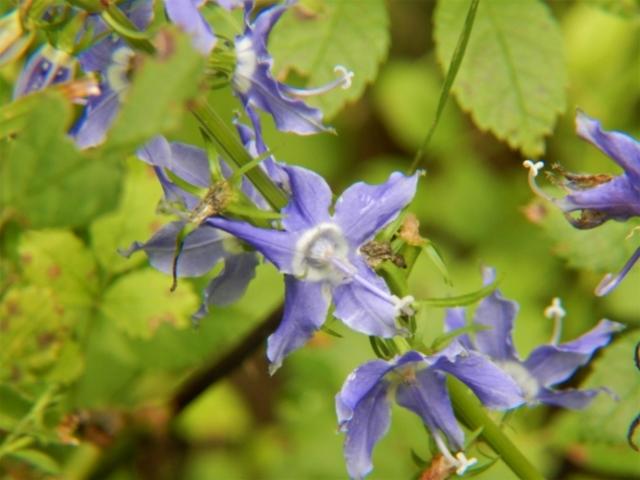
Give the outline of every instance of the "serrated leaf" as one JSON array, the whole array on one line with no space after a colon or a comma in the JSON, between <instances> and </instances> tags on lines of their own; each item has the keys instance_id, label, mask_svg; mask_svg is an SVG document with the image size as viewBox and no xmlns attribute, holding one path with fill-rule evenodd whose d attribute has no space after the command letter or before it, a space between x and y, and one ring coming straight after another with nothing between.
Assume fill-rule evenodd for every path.
<instances>
[{"instance_id":1,"label":"serrated leaf","mask_svg":"<svg viewBox=\"0 0 640 480\"><path fill-rule=\"evenodd\" d=\"M162 224L156 212L156 206L162 194L160 185L151 169L146 165L136 159L130 159L128 170L119 204L116 210L101 217L92 223L90 230L92 247L97 260L104 269L110 272L117 273L133 267L145 260L143 256L136 256L128 259L118 253L118 249L127 247L134 241L146 241Z\"/></svg>"},{"instance_id":2,"label":"serrated leaf","mask_svg":"<svg viewBox=\"0 0 640 480\"><path fill-rule=\"evenodd\" d=\"M379 65L386 56L389 44L389 21L384 0L368 0L365 4L348 0L327 0L315 10L291 8L276 25L270 39L269 49L276 63L275 73L292 69L306 77L306 84L310 87L320 86L335 80L334 66L342 65L355 73L351 87L346 90L339 89L308 100L310 104L321 108L327 118L334 116L346 102L354 101L361 96L367 83L371 83L377 74Z\"/></svg>"},{"instance_id":3,"label":"serrated leaf","mask_svg":"<svg viewBox=\"0 0 640 480\"><path fill-rule=\"evenodd\" d=\"M188 282L181 282L176 291L170 292L171 281L169 277L151 269L146 269L131 273L118 279L107 291L104 295L100 310L115 326L131 336L147 338L151 337L160 325L167 323L179 328L190 325L190 315L195 312L198 305L198 298L192 291Z\"/></svg>"},{"instance_id":4,"label":"serrated leaf","mask_svg":"<svg viewBox=\"0 0 640 480\"><path fill-rule=\"evenodd\" d=\"M128 150L138 148L153 136L167 132L178 127L186 110L184 103L197 93L199 79L203 72L205 60L202 55L193 48L191 39L175 30L160 31L157 42L159 46L155 56L145 57L143 65L136 73L123 105L108 136L105 150Z\"/></svg>"},{"instance_id":5,"label":"serrated leaf","mask_svg":"<svg viewBox=\"0 0 640 480\"><path fill-rule=\"evenodd\" d=\"M30 102L33 109L26 114L25 124L29 126L21 131L15 139L3 140L3 160L0 164L0 208L12 208L33 227L70 226L82 225L95 216L112 208L116 204L122 171L119 164L94 152L80 152L65 133L70 119L70 104L57 95L41 93L37 102Z\"/></svg>"},{"instance_id":6,"label":"serrated leaf","mask_svg":"<svg viewBox=\"0 0 640 480\"><path fill-rule=\"evenodd\" d=\"M517 2L506 0L483 0L479 6L465 56L452 89L462 108L471 113L475 123L483 130L488 130L527 156L536 157L544 153L544 137L552 131L558 114L564 111L566 102L565 93L567 74L563 56L561 31L545 5L536 0L524 0ZM468 2L456 1L440 1L434 15L436 50L439 62L446 71L467 13Z\"/></svg>"},{"instance_id":7,"label":"serrated leaf","mask_svg":"<svg viewBox=\"0 0 640 480\"><path fill-rule=\"evenodd\" d=\"M19 252L25 277L29 281L35 285L52 290L65 312L80 310L91 308L98 291L98 282L95 262L91 254L80 240L69 231L61 230L43 230L41 231L31 231L25 234L19 246Z\"/></svg>"}]
</instances>

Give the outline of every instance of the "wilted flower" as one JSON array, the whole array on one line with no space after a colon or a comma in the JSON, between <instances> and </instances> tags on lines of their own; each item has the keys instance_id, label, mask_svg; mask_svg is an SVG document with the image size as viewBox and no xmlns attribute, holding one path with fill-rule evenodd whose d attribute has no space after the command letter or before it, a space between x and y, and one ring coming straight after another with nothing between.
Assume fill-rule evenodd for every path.
<instances>
[{"instance_id":1,"label":"wilted flower","mask_svg":"<svg viewBox=\"0 0 640 480\"><path fill-rule=\"evenodd\" d=\"M476 351L486 355L517 382L527 403L532 405L542 403L575 409L584 408L602 389L583 390L571 389L556 390L551 387L570 378L578 368L588 363L596 350L608 344L614 334L622 329L624 325L607 320L602 320L589 332L570 342L545 344L534 349L526 360L522 361L515 350L512 337L514 322L518 309L517 303L503 298L500 292L497 290L482 301L476 310L472 325L486 328L477 331L473 340L465 334L458 337L458 341L470 351ZM448 330L454 330L466 326L464 308L448 309L445 323ZM563 314L556 303L555 309L547 309L547 314L555 318L562 318ZM484 273L486 284L491 283L495 275L493 269L486 269Z\"/></svg>"},{"instance_id":2,"label":"wilted flower","mask_svg":"<svg viewBox=\"0 0 640 480\"><path fill-rule=\"evenodd\" d=\"M371 458L373 447L387 431L390 423L390 408L389 399L394 391L397 403L418 415L429 430L446 459L461 475L467 467L475 463L475 459L467 459L462 451L464 444L464 435L455 417L446 385L446 374L452 375L466 384L487 407L498 409L513 408L523 403L520 389L513 379L483 355L473 352L468 352L459 344L455 343L437 355L427 356L415 351L410 351L390 361L376 360L365 363L351 373L336 398L336 407L340 429L346 433L344 452L350 478L361 479L373 469ZM453 457L446 445L443 435L457 454Z\"/></svg>"},{"instance_id":3,"label":"wilted flower","mask_svg":"<svg viewBox=\"0 0 640 480\"><path fill-rule=\"evenodd\" d=\"M623 168L623 173L617 176L603 175L583 175L564 173L565 181L561 184L569 193L562 199L549 198L535 183L535 177L542 166L542 162L525 161L525 166L530 169L530 184L536 193L558 205L565 213L568 221L576 228L585 229L594 228L611 219L622 221L640 215L640 143L624 133L604 131L599 122L578 111L576 118L576 128L578 135L596 146ZM640 257L640 247L617 275L608 274L596 289L596 295L605 295L616 287ZM580 216L576 218L571 213L580 211Z\"/></svg>"},{"instance_id":4,"label":"wilted flower","mask_svg":"<svg viewBox=\"0 0 640 480\"><path fill-rule=\"evenodd\" d=\"M411 296L401 299L391 294L385 282L368 265L359 249L381 229L394 219L414 196L419 174L408 177L398 173L392 174L386 183L375 186L358 182L345 191L335 204L335 214L329 215L332 193L322 177L308 170L297 167L282 167L287 173L292 194L289 203L283 210L282 230L259 228L247 223L220 217L208 218L207 223L227 231L250 244L284 273L286 290L284 319L275 333L269 337L267 353L272 372L280 366L285 356L305 343L324 322L331 296L335 304L334 315L355 330L371 335L390 337L399 333L395 320L400 314L410 312Z\"/></svg>"}]
</instances>

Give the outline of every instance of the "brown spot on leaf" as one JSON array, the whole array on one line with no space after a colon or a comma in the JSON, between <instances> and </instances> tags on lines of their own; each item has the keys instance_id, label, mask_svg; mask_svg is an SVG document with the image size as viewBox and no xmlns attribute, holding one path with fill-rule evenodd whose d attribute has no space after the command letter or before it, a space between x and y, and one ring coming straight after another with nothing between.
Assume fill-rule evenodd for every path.
<instances>
[{"instance_id":1,"label":"brown spot on leaf","mask_svg":"<svg viewBox=\"0 0 640 480\"><path fill-rule=\"evenodd\" d=\"M42 334L38 335L37 340L38 346L41 348L45 348L49 346L56 340L56 336L54 332L43 332Z\"/></svg>"},{"instance_id":2,"label":"brown spot on leaf","mask_svg":"<svg viewBox=\"0 0 640 480\"><path fill-rule=\"evenodd\" d=\"M20 258L22 263L26 264L27 265L31 263L33 257L32 256L30 253L23 253Z\"/></svg>"},{"instance_id":3,"label":"brown spot on leaf","mask_svg":"<svg viewBox=\"0 0 640 480\"><path fill-rule=\"evenodd\" d=\"M173 36L169 31L165 30L161 30L156 36L154 40L154 45L156 49L157 58L162 61L164 61L171 57L175 50L175 40Z\"/></svg>"},{"instance_id":4,"label":"brown spot on leaf","mask_svg":"<svg viewBox=\"0 0 640 480\"><path fill-rule=\"evenodd\" d=\"M542 203L537 201L533 201L521 209L526 219L530 222L536 224L540 224L544 220L548 213L546 207Z\"/></svg>"},{"instance_id":5,"label":"brown spot on leaf","mask_svg":"<svg viewBox=\"0 0 640 480\"><path fill-rule=\"evenodd\" d=\"M61 268L59 265L55 264L49 267L47 271L47 276L51 279L53 280L59 278L61 274Z\"/></svg>"},{"instance_id":6,"label":"brown spot on leaf","mask_svg":"<svg viewBox=\"0 0 640 480\"><path fill-rule=\"evenodd\" d=\"M17 316L17 315L21 313L21 310L20 305L17 301L13 300L8 300L6 303L6 307L7 317Z\"/></svg>"}]
</instances>

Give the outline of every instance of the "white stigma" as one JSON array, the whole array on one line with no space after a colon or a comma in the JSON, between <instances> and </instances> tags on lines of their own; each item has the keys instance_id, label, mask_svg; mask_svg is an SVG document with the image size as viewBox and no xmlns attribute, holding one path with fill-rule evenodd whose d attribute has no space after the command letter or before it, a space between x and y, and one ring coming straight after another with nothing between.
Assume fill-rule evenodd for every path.
<instances>
[{"instance_id":1,"label":"white stigma","mask_svg":"<svg viewBox=\"0 0 640 480\"><path fill-rule=\"evenodd\" d=\"M544 168L544 163L540 161L535 162L531 160L526 160L523 162L523 166L529 170L528 178L528 182L532 191L537 195L553 203L554 199L548 195L536 184L535 179L540 171Z\"/></svg>"},{"instance_id":2,"label":"white stigma","mask_svg":"<svg viewBox=\"0 0 640 480\"><path fill-rule=\"evenodd\" d=\"M349 70L345 67L341 65L336 65L334 68L334 72L340 76L343 83L341 89L346 90L351 87L353 78L355 74L354 72Z\"/></svg>"},{"instance_id":3,"label":"white stigma","mask_svg":"<svg viewBox=\"0 0 640 480\"><path fill-rule=\"evenodd\" d=\"M535 177L537 176L540 170L544 167L544 163L542 161L534 162L531 160L526 160L523 162L523 166L529 170L531 175Z\"/></svg>"},{"instance_id":4,"label":"white stigma","mask_svg":"<svg viewBox=\"0 0 640 480\"><path fill-rule=\"evenodd\" d=\"M479 461L474 457L468 459L462 451L459 452L457 452L455 456L458 463L456 466L456 471L457 475L461 476L465 474L467 469L475 464Z\"/></svg>"},{"instance_id":5,"label":"white stigma","mask_svg":"<svg viewBox=\"0 0 640 480\"><path fill-rule=\"evenodd\" d=\"M436 432L432 434L438 448L443 456L452 467L456 468L456 473L460 476L464 475L469 467L477 463L477 459L473 457L468 460L463 451L460 451L456 453L455 457L451 454L446 445L439 432Z\"/></svg>"},{"instance_id":6,"label":"white stigma","mask_svg":"<svg viewBox=\"0 0 640 480\"><path fill-rule=\"evenodd\" d=\"M236 50L236 66L233 78L233 83L237 91L245 94L251 87L251 78L254 74L257 67L258 60L251 40L247 35L237 41L235 46Z\"/></svg>"},{"instance_id":7,"label":"white stigma","mask_svg":"<svg viewBox=\"0 0 640 480\"><path fill-rule=\"evenodd\" d=\"M403 314L407 316L412 316L415 312L412 305L415 301L414 297L410 295L400 298L392 294L391 298L394 303L394 306L396 310L396 315Z\"/></svg>"},{"instance_id":8,"label":"white stigma","mask_svg":"<svg viewBox=\"0 0 640 480\"><path fill-rule=\"evenodd\" d=\"M551 344L556 346L559 342L561 337L562 325L562 321L566 314L566 310L562 307L560 298L554 297L550 305L545 308L544 313L545 317L554 320L554 328L551 339Z\"/></svg>"},{"instance_id":9,"label":"white stigma","mask_svg":"<svg viewBox=\"0 0 640 480\"><path fill-rule=\"evenodd\" d=\"M354 74L354 72L341 65L336 65L334 68L334 72L338 74L339 78L322 86L314 88L297 88L286 85L284 87L286 92L297 97L308 97L320 95L327 93L339 87L346 90L351 87Z\"/></svg>"}]
</instances>

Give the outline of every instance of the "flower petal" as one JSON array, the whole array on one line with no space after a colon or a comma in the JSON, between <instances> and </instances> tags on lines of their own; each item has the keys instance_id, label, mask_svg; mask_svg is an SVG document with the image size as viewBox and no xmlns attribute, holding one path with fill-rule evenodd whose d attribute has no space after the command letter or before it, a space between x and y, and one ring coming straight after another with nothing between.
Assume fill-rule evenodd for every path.
<instances>
[{"instance_id":1,"label":"flower petal","mask_svg":"<svg viewBox=\"0 0 640 480\"><path fill-rule=\"evenodd\" d=\"M321 282L309 282L301 281L290 275L285 275L285 302L283 319L276 331L267 340L267 356L270 362L269 370L272 375L280 367L285 356L305 344L321 326L325 320L329 304L329 297L325 287Z\"/></svg>"},{"instance_id":2,"label":"flower petal","mask_svg":"<svg viewBox=\"0 0 640 480\"><path fill-rule=\"evenodd\" d=\"M223 243L231 241L228 235L207 225L202 225L186 236L178 259L176 272L179 277L194 277L202 275L211 270L216 263L228 254ZM126 257L139 250L144 250L148 256L150 264L158 270L166 274L171 274L173 270L173 264L177 249L178 236L184 227L185 222L173 222L166 225L156 232L147 243L134 242L130 248L121 252Z\"/></svg>"},{"instance_id":3,"label":"flower petal","mask_svg":"<svg viewBox=\"0 0 640 480\"><path fill-rule=\"evenodd\" d=\"M378 185L371 185L360 181L347 189L336 202L334 220L340 225L351 244L359 246L371 239L377 232L396 218L400 212L413 198L415 194L419 173L409 176L394 172L385 183Z\"/></svg>"},{"instance_id":4,"label":"flower petal","mask_svg":"<svg viewBox=\"0 0 640 480\"><path fill-rule=\"evenodd\" d=\"M95 146L103 142L106 136L106 132L113 122L120 108L120 101L118 93L111 90L103 84L100 87L103 93L97 97L90 97L83 115L73 128L72 134L79 148L83 149Z\"/></svg>"},{"instance_id":5,"label":"flower petal","mask_svg":"<svg viewBox=\"0 0 640 480\"><path fill-rule=\"evenodd\" d=\"M474 352L466 352L455 357L453 361L445 357L441 357L432 364L431 368L451 374L467 385L476 395L485 406L496 409L507 409L514 408L524 403L524 399L520 388L511 377L485 356Z\"/></svg>"},{"instance_id":6,"label":"flower petal","mask_svg":"<svg viewBox=\"0 0 640 480\"><path fill-rule=\"evenodd\" d=\"M512 333L514 320L518 310L518 303L505 299L497 289L496 291L482 301L476 311L473 322L478 325L491 327L485 330L482 330L476 333L475 344L477 350L491 357L492 359L501 361L508 360L517 360L517 356L513 344Z\"/></svg>"},{"instance_id":7,"label":"flower petal","mask_svg":"<svg viewBox=\"0 0 640 480\"><path fill-rule=\"evenodd\" d=\"M466 322L465 313L466 311L464 307L447 308L444 321L445 327L445 332L448 333L454 330L463 328L467 326ZM457 341L461 343L466 349L473 349L471 341L468 334L463 334L456 337Z\"/></svg>"},{"instance_id":8,"label":"flower petal","mask_svg":"<svg viewBox=\"0 0 640 480\"><path fill-rule=\"evenodd\" d=\"M587 407L596 396L606 390L602 389L597 389L581 390L571 389L559 391L556 391L548 389L542 389L537 398L542 403L570 409L581 409Z\"/></svg>"},{"instance_id":9,"label":"flower petal","mask_svg":"<svg viewBox=\"0 0 640 480\"><path fill-rule=\"evenodd\" d=\"M332 193L324 178L308 169L288 166L284 168L288 175L292 191L292 195L287 206L282 211L284 217L282 221L284 228L292 232L313 228L322 223L330 221L329 208L331 204Z\"/></svg>"},{"instance_id":10,"label":"flower petal","mask_svg":"<svg viewBox=\"0 0 640 480\"><path fill-rule=\"evenodd\" d=\"M192 39L194 48L203 54L208 55L213 48L216 42L216 38L209 23L203 17L198 10L199 0L165 0L165 7L169 19L187 33Z\"/></svg>"},{"instance_id":11,"label":"flower petal","mask_svg":"<svg viewBox=\"0 0 640 480\"><path fill-rule=\"evenodd\" d=\"M205 220L207 224L226 231L246 242L252 246L266 257L270 261L275 264L280 271L288 274L292 273L292 267L297 239L297 235L283 231L259 228L245 222L231 220L221 217L210 217Z\"/></svg>"},{"instance_id":12,"label":"flower petal","mask_svg":"<svg viewBox=\"0 0 640 480\"><path fill-rule=\"evenodd\" d=\"M396 324L395 319L398 314L397 308L392 302L392 295L383 279L376 274L361 258L354 255L350 260L357 270L356 277L349 282L336 285L333 290L333 297L335 305L334 316L341 320L352 329L366 334L388 338L398 334L399 330Z\"/></svg>"},{"instance_id":13,"label":"flower petal","mask_svg":"<svg viewBox=\"0 0 640 480\"><path fill-rule=\"evenodd\" d=\"M456 450L461 449L464 444L464 435L456 420L446 386L444 374L429 368L416 372L416 381L401 383L398 387L396 397L398 404L410 410L422 418L424 423L433 433L442 432Z\"/></svg>"},{"instance_id":14,"label":"flower petal","mask_svg":"<svg viewBox=\"0 0 640 480\"><path fill-rule=\"evenodd\" d=\"M597 147L610 157L623 168L631 180L637 190L640 190L640 143L631 137L620 132L611 131L604 131L598 121L589 117L584 113L579 111L576 116L576 128L578 135L585 139Z\"/></svg>"},{"instance_id":15,"label":"flower petal","mask_svg":"<svg viewBox=\"0 0 640 480\"><path fill-rule=\"evenodd\" d=\"M596 350L608 344L614 334L624 328L622 324L603 319L593 329L575 340L558 345L544 345L535 349L524 363L525 368L544 386L548 387L566 380L581 366L589 362Z\"/></svg>"},{"instance_id":16,"label":"flower petal","mask_svg":"<svg viewBox=\"0 0 640 480\"><path fill-rule=\"evenodd\" d=\"M25 95L32 92L41 90L51 85L64 82L70 80L73 76L75 64L75 59L65 52L56 49L47 44L31 55L20 74L15 85L13 95L14 99Z\"/></svg>"},{"instance_id":17,"label":"flower petal","mask_svg":"<svg viewBox=\"0 0 640 480\"><path fill-rule=\"evenodd\" d=\"M373 466L371 458L374 446L388 431L390 423L390 407L387 395L387 382L378 382L358 404L351 418L345 425L346 436L344 447L344 452L348 474L353 479L362 479L372 470Z\"/></svg>"},{"instance_id":18,"label":"flower petal","mask_svg":"<svg viewBox=\"0 0 640 480\"><path fill-rule=\"evenodd\" d=\"M596 288L595 293L598 296L602 296L606 295L616 288L628 273L634 265L640 258L640 246L624 265L620 272L615 275L609 273L604 277Z\"/></svg>"},{"instance_id":19,"label":"flower petal","mask_svg":"<svg viewBox=\"0 0 640 480\"><path fill-rule=\"evenodd\" d=\"M194 320L199 320L207 314L209 310L209 306L215 305L220 306L225 306L233 303L239 299L245 292L250 282L255 276L255 271L258 261L256 254L253 251L236 255L231 255L226 258L224 268L219 275L212 279L204 291L204 299L199 309L193 316Z\"/></svg>"},{"instance_id":20,"label":"flower petal","mask_svg":"<svg viewBox=\"0 0 640 480\"><path fill-rule=\"evenodd\" d=\"M153 167L164 193L165 200L169 202L176 202L184 205L187 209L192 210L200 204L200 199L196 196L179 187L171 181L162 168L158 167Z\"/></svg>"}]
</instances>

